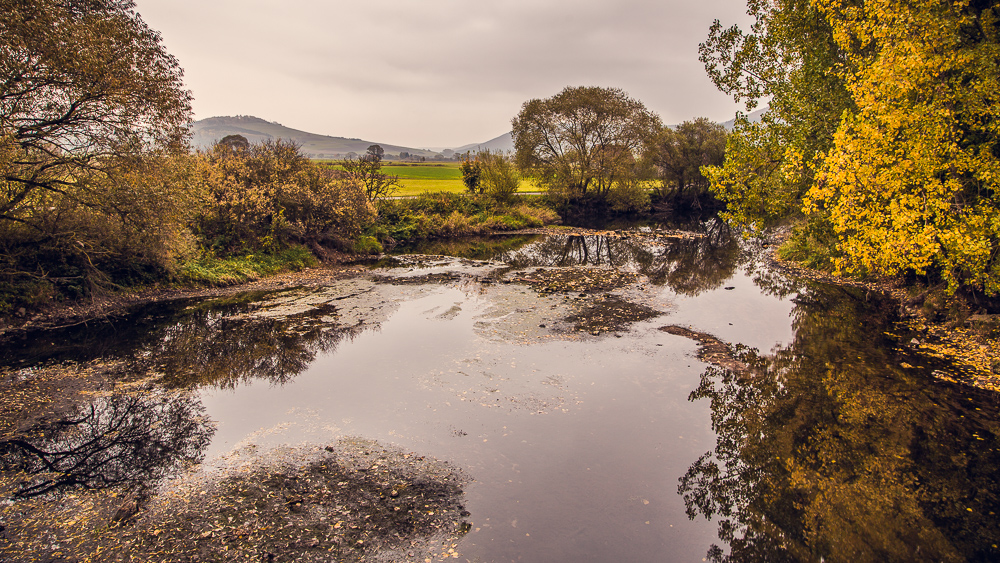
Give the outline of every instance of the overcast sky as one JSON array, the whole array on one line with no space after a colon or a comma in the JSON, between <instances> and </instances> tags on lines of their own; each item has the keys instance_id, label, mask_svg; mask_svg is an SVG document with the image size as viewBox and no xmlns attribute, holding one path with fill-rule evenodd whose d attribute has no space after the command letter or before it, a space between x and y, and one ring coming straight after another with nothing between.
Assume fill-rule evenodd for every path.
<instances>
[{"instance_id":1,"label":"overcast sky","mask_svg":"<svg viewBox=\"0 0 1000 563\"><path fill-rule=\"evenodd\" d=\"M713 20L746 25L745 0L421 0L384 0L380 2L320 0L137 0L138 12L152 28L161 32L167 50L181 61L187 87L193 92L195 119L224 115L252 115L304 131L421 148L443 148L482 142L509 131L510 121L527 99L551 97L567 86L620 87L661 115L666 124L703 116L719 122L731 119L740 107L713 86L698 59L697 49Z\"/></svg>"}]
</instances>

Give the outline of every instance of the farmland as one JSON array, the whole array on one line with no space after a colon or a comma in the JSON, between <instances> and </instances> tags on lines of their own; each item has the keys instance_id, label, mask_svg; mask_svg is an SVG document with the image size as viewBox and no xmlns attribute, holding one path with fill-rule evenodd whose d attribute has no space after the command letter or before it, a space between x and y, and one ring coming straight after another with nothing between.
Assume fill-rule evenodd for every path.
<instances>
[{"instance_id":1,"label":"farmland","mask_svg":"<svg viewBox=\"0 0 1000 563\"><path fill-rule=\"evenodd\" d=\"M426 192L440 192L461 193L465 191L460 168L460 161L407 163L388 161L383 161L382 171L386 174L398 176L401 187L395 195L402 196L414 196ZM539 190L530 180L522 180L518 191L525 192L532 192ZM337 161L321 161L324 166L337 166Z\"/></svg>"},{"instance_id":2,"label":"farmland","mask_svg":"<svg viewBox=\"0 0 1000 563\"><path fill-rule=\"evenodd\" d=\"M465 191L459 162L434 162L432 163L384 163L382 169L385 174L398 176L401 187L397 195L405 196L417 195L426 191L459 193Z\"/></svg>"}]
</instances>

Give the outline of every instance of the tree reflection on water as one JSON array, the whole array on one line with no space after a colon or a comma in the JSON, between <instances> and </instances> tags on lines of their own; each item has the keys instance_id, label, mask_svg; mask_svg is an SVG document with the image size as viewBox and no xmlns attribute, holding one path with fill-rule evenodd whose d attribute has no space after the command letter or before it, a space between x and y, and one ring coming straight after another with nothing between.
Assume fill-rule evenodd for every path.
<instances>
[{"instance_id":1,"label":"tree reflection on water","mask_svg":"<svg viewBox=\"0 0 1000 563\"><path fill-rule=\"evenodd\" d=\"M355 335L359 329L337 327L319 317L326 311L323 307L308 314L289 317L273 318L236 315L210 307L191 312L179 321L165 329L162 337L145 351L148 367L162 374L164 384L172 388L208 385L223 388L233 388L241 383L256 379L263 380L279 385L286 383L306 369L319 353L333 351L342 339Z\"/></svg>"},{"instance_id":2,"label":"tree reflection on water","mask_svg":"<svg viewBox=\"0 0 1000 563\"><path fill-rule=\"evenodd\" d=\"M660 285L665 284L678 294L692 296L720 287L732 277L738 266L746 261L746 256L738 238L728 225L721 221L714 220L706 223L703 236L690 239L682 239L666 246L658 252L650 254L643 263L643 273L650 277L652 283Z\"/></svg>"},{"instance_id":3,"label":"tree reflection on water","mask_svg":"<svg viewBox=\"0 0 1000 563\"><path fill-rule=\"evenodd\" d=\"M0 463L13 498L25 498L73 488L100 489L115 487L144 489L186 464L198 463L216 428L203 416L204 408L192 394L155 390L111 393L81 407L72 415L56 422L39 426L26 433L0 441Z\"/></svg>"},{"instance_id":4,"label":"tree reflection on water","mask_svg":"<svg viewBox=\"0 0 1000 563\"><path fill-rule=\"evenodd\" d=\"M128 381L156 376L156 385L144 385L138 390L129 385L84 404L71 415L0 440L0 469L3 473L1 488L18 499L76 488L93 489L118 488L142 492L186 464L199 462L214 432L214 426L204 415L204 406L188 389L199 385L232 388L248 380L260 379L282 385L306 369L319 353L332 350L344 338L354 335L360 329L338 327L330 320L334 308L322 305L304 313L275 317L256 315L245 303L207 302L186 309L150 330L133 349L134 358L127 365Z\"/></svg>"},{"instance_id":5,"label":"tree reflection on water","mask_svg":"<svg viewBox=\"0 0 1000 563\"><path fill-rule=\"evenodd\" d=\"M891 301L836 287L810 286L795 297L794 342L770 355L738 346L737 353L748 369L739 373L714 367L707 369L689 400L710 399L717 446L692 464L679 486L690 517L719 518L719 535L729 550L713 545L708 555L714 561L994 561L1000 558L1000 478L995 471L1000 461L997 399L973 390L935 381L929 376L931 359L906 357L884 333L890 329L896 311Z\"/></svg>"},{"instance_id":6,"label":"tree reflection on water","mask_svg":"<svg viewBox=\"0 0 1000 563\"><path fill-rule=\"evenodd\" d=\"M535 243L518 249L501 253L495 257L513 268L593 266L636 272L645 275L654 285L666 285L679 294L693 296L719 287L730 278L739 266L747 262L747 247L741 243L738 236L724 222L713 220L705 223L700 237L657 239L638 236L574 235L550 235Z\"/></svg>"}]
</instances>

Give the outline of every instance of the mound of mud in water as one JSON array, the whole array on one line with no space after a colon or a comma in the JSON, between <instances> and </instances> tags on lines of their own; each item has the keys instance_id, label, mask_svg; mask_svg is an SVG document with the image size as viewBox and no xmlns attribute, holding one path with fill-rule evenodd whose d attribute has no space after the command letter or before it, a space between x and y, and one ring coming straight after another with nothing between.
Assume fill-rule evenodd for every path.
<instances>
[{"instance_id":1,"label":"mound of mud in water","mask_svg":"<svg viewBox=\"0 0 1000 563\"><path fill-rule=\"evenodd\" d=\"M664 313L649 307L623 300L613 295L607 295L594 300L591 304L578 313L567 317L566 321L573 324L573 327L577 330L589 332L595 335L605 332L624 330L634 323L650 319L661 315Z\"/></svg>"}]
</instances>

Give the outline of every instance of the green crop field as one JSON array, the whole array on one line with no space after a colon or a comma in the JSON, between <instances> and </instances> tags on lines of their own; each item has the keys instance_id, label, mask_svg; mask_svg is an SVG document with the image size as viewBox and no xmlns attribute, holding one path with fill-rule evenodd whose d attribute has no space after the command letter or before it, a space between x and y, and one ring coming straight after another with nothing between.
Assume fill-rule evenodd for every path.
<instances>
[{"instance_id":1,"label":"green crop field","mask_svg":"<svg viewBox=\"0 0 1000 563\"><path fill-rule=\"evenodd\" d=\"M465 191L459 162L407 163L396 164L391 162L383 164L382 171L387 174L398 176L401 187L397 194L401 196L417 195L426 191L435 192L452 192L459 193Z\"/></svg>"},{"instance_id":2,"label":"green crop field","mask_svg":"<svg viewBox=\"0 0 1000 563\"><path fill-rule=\"evenodd\" d=\"M460 162L439 162L399 163L392 161L383 161L382 172L386 174L398 176L401 188L394 194L398 196L414 196L426 192L444 192L461 193L466 191L460 169ZM522 180L518 191L525 192L533 192L540 191L538 187L528 180ZM322 161L325 165L336 166L336 161Z\"/></svg>"}]
</instances>

